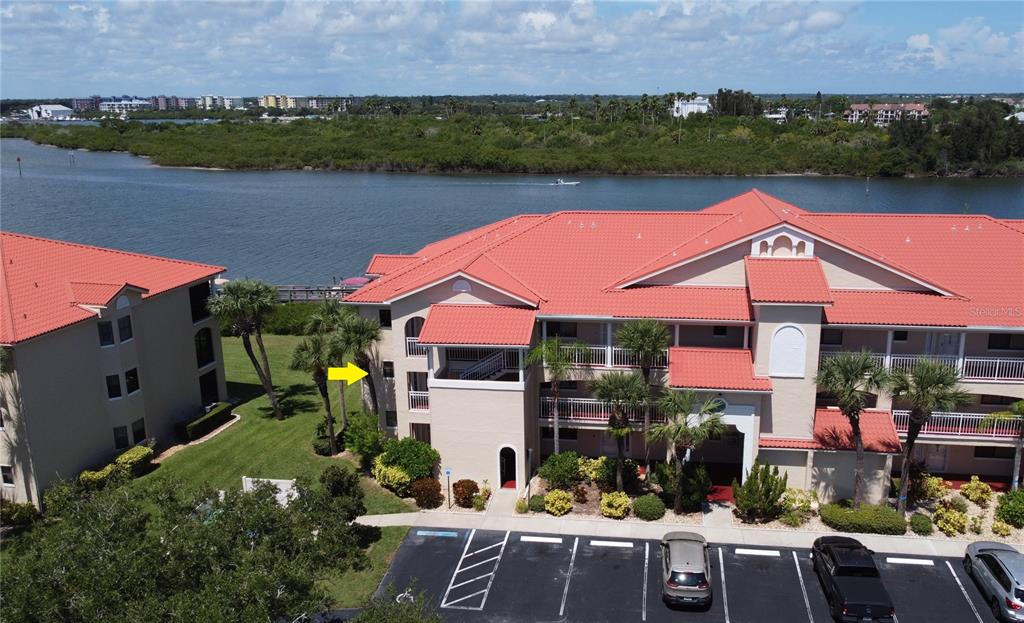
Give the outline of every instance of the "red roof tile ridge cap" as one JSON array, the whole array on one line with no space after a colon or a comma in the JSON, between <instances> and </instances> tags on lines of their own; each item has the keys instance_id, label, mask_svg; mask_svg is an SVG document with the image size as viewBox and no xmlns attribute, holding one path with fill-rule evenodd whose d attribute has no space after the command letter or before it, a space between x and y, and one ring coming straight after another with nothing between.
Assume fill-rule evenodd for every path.
<instances>
[{"instance_id":1,"label":"red roof tile ridge cap","mask_svg":"<svg viewBox=\"0 0 1024 623\"><path fill-rule=\"evenodd\" d=\"M9 285L9 278L7 272L7 267L8 263L4 256L4 237L0 235L0 287L3 291L4 301L0 308L7 311L0 318L0 332L4 332L9 333L10 343L15 343L17 340L17 329L13 305ZM8 327L7 332L1 327Z\"/></svg>"},{"instance_id":2,"label":"red roof tile ridge cap","mask_svg":"<svg viewBox=\"0 0 1024 623\"><path fill-rule=\"evenodd\" d=\"M227 269L222 266L143 253L135 252L61 240L47 238L9 231L0 231L0 236L9 237L15 237L89 250L129 256L206 268L215 269L219 272L223 272Z\"/></svg>"},{"instance_id":3,"label":"red roof tile ridge cap","mask_svg":"<svg viewBox=\"0 0 1024 623\"><path fill-rule=\"evenodd\" d=\"M512 310L536 313L537 310L533 308L515 305L503 305L491 303L435 303L430 305L431 308L437 307L440 308L471 308L476 309L485 308L489 308L507 310Z\"/></svg>"},{"instance_id":4,"label":"red roof tile ridge cap","mask_svg":"<svg viewBox=\"0 0 1024 623\"><path fill-rule=\"evenodd\" d=\"M540 301L548 301L549 299L527 284L513 272L487 252L480 255L489 261L504 272L508 276L535 296Z\"/></svg>"},{"instance_id":5,"label":"red roof tile ridge cap","mask_svg":"<svg viewBox=\"0 0 1024 623\"><path fill-rule=\"evenodd\" d=\"M386 253L374 253L372 257L397 258L417 258L422 257L415 254L402 254L398 253L394 254Z\"/></svg>"},{"instance_id":6,"label":"red roof tile ridge cap","mask_svg":"<svg viewBox=\"0 0 1024 623\"><path fill-rule=\"evenodd\" d=\"M616 288L616 289L605 290L605 293L613 294L616 293L627 293L642 290L673 290L688 291L697 290L720 291L745 291L748 289L744 286L726 286L704 285L666 285L659 284L655 285L639 285L635 287L627 289Z\"/></svg>"},{"instance_id":7,"label":"red roof tile ridge cap","mask_svg":"<svg viewBox=\"0 0 1024 623\"><path fill-rule=\"evenodd\" d=\"M751 189L750 193L754 195L758 200L780 220L788 222L790 220L788 210L792 209L797 216L807 213L807 211L794 205L784 201L760 190L755 187ZM780 210L788 216L783 216L776 207L771 205L765 200L767 198L785 205L787 207Z\"/></svg>"},{"instance_id":8,"label":"red roof tile ridge cap","mask_svg":"<svg viewBox=\"0 0 1024 623\"><path fill-rule=\"evenodd\" d=\"M672 350L698 351L707 352L713 352L718 353L722 352L729 353L751 353L751 349L747 348L735 347L725 348L701 346L674 346L669 348Z\"/></svg>"}]
</instances>

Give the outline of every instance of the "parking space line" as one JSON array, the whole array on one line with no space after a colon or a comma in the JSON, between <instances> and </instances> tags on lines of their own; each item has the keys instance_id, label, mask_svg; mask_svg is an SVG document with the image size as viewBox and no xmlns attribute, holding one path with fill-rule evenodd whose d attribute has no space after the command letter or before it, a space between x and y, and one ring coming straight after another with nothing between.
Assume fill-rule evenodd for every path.
<instances>
[{"instance_id":1,"label":"parking space line","mask_svg":"<svg viewBox=\"0 0 1024 623\"><path fill-rule=\"evenodd\" d=\"M978 623L984 623L979 613L974 604L949 561L947 559L946 565L957 584L960 590L975 616Z\"/></svg>"},{"instance_id":2,"label":"parking space line","mask_svg":"<svg viewBox=\"0 0 1024 623\"><path fill-rule=\"evenodd\" d=\"M498 560L495 564L494 570L492 571L490 579L485 590L484 596L479 609L483 610L497 571L500 564L500 560L508 540L510 534L507 530L498 556Z\"/></svg>"},{"instance_id":3,"label":"parking space line","mask_svg":"<svg viewBox=\"0 0 1024 623\"><path fill-rule=\"evenodd\" d=\"M579 540L577 536L574 541L570 563L562 598L561 604L559 612L559 617L564 616L564 611L570 583L574 566L575 557Z\"/></svg>"},{"instance_id":4,"label":"parking space line","mask_svg":"<svg viewBox=\"0 0 1024 623\"><path fill-rule=\"evenodd\" d=\"M776 550L747 549L744 548L737 548L733 551L738 555L746 555L765 556L780 557L781 555L780 551Z\"/></svg>"},{"instance_id":5,"label":"parking space line","mask_svg":"<svg viewBox=\"0 0 1024 623\"><path fill-rule=\"evenodd\" d=\"M464 550L452 575L452 577L448 587L441 601L441 607L445 606L449 594L455 581L457 575L462 562L465 558L469 547L475 535L476 530L474 527L471 531L464 547Z\"/></svg>"},{"instance_id":6,"label":"parking space line","mask_svg":"<svg viewBox=\"0 0 1024 623\"><path fill-rule=\"evenodd\" d=\"M649 543L645 543L645 556L643 580L642 599L642 621L646 621L647 590L648 582L649 552Z\"/></svg>"},{"instance_id":7,"label":"parking space line","mask_svg":"<svg viewBox=\"0 0 1024 623\"><path fill-rule=\"evenodd\" d=\"M469 580L464 581L452 586L453 589L458 588L467 584L469 584L475 581L482 579L491 575L491 573L487 573L476 577Z\"/></svg>"},{"instance_id":8,"label":"parking space line","mask_svg":"<svg viewBox=\"0 0 1024 623\"><path fill-rule=\"evenodd\" d=\"M520 537L520 541L527 542L551 543L558 544L562 544L562 539L559 537L554 537L532 536L524 535Z\"/></svg>"},{"instance_id":9,"label":"parking space line","mask_svg":"<svg viewBox=\"0 0 1024 623\"><path fill-rule=\"evenodd\" d=\"M808 618L809 623L814 623L813 617L809 603L808 593L804 582L797 554L794 550L792 553L794 564L795 565L802 594Z\"/></svg>"},{"instance_id":10,"label":"parking space line","mask_svg":"<svg viewBox=\"0 0 1024 623\"><path fill-rule=\"evenodd\" d=\"M725 619L725 623L730 623L727 595L727 591L725 579L724 567L723 550L719 546L718 551L722 590L723 604Z\"/></svg>"},{"instance_id":11,"label":"parking space line","mask_svg":"<svg viewBox=\"0 0 1024 623\"><path fill-rule=\"evenodd\" d=\"M500 556L495 556L491 558L465 567L460 567L460 573L483 564L497 560Z\"/></svg>"},{"instance_id":12,"label":"parking space line","mask_svg":"<svg viewBox=\"0 0 1024 623\"><path fill-rule=\"evenodd\" d=\"M452 605L465 600L479 595L486 592L487 588L472 594L457 599L451 602L447 603L444 607L452 607ZM469 609L477 610L479 608L464 608Z\"/></svg>"},{"instance_id":13,"label":"parking space line","mask_svg":"<svg viewBox=\"0 0 1024 623\"><path fill-rule=\"evenodd\" d=\"M498 546L503 545L503 543L496 543L489 546L484 547L468 554L464 557L469 557L480 553Z\"/></svg>"},{"instance_id":14,"label":"parking space line","mask_svg":"<svg viewBox=\"0 0 1024 623\"><path fill-rule=\"evenodd\" d=\"M455 538L459 535L457 532L447 531L438 531L422 530L418 530L416 533L417 536L431 536L440 537Z\"/></svg>"},{"instance_id":15,"label":"parking space line","mask_svg":"<svg viewBox=\"0 0 1024 623\"><path fill-rule=\"evenodd\" d=\"M887 557L886 562L890 564L918 565L923 566L934 566L934 561L927 559L913 559L909 558Z\"/></svg>"},{"instance_id":16,"label":"parking space line","mask_svg":"<svg viewBox=\"0 0 1024 623\"><path fill-rule=\"evenodd\" d=\"M634 543L630 542L614 541L595 540L591 540L590 543L591 546L604 547L609 547L632 548Z\"/></svg>"}]
</instances>

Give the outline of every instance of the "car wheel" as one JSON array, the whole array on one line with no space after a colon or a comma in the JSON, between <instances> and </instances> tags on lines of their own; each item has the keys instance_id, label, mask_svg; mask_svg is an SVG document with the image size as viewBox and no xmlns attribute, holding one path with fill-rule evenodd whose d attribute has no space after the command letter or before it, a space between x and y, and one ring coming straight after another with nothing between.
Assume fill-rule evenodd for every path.
<instances>
[{"instance_id":1,"label":"car wheel","mask_svg":"<svg viewBox=\"0 0 1024 623\"><path fill-rule=\"evenodd\" d=\"M968 575L973 577L973 567L972 562L969 555L965 555L963 562L963 566L965 571Z\"/></svg>"},{"instance_id":2,"label":"car wheel","mask_svg":"<svg viewBox=\"0 0 1024 623\"><path fill-rule=\"evenodd\" d=\"M992 613L994 617L997 621L1003 621L1002 611L1000 607L997 599L993 596L990 600L990 606Z\"/></svg>"}]
</instances>

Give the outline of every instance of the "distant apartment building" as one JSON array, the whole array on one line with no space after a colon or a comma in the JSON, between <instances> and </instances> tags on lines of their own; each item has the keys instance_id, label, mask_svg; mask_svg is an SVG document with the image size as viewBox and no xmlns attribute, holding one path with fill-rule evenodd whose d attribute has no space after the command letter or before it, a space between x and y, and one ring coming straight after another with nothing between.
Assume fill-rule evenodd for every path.
<instances>
[{"instance_id":1,"label":"distant apartment building","mask_svg":"<svg viewBox=\"0 0 1024 623\"><path fill-rule=\"evenodd\" d=\"M305 96L284 96L284 104L281 108L292 109L304 109L309 107L309 98Z\"/></svg>"},{"instance_id":2,"label":"distant apartment building","mask_svg":"<svg viewBox=\"0 0 1024 623\"><path fill-rule=\"evenodd\" d=\"M44 489L57 478L74 478L82 470L103 464L120 451L150 438L163 446L174 439L176 425L201 415L204 406L223 399L226 393L218 323L205 308L213 277L225 270L220 267L58 241L0 231L0 347L4 351L0 373L0 497L39 504Z\"/></svg>"},{"instance_id":3,"label":"distant apartment building","mask_svg":"<svg viewBox=\"0 0 1024 623\"><path fill-rule=\"evenodd\" d=\"M86 98L75 98L71 100L73 110L78 111L95 111L99 110L99 105L102 100L101 96L96 95Z\"/></svg>"},{"instance_id":4,"label":"distant apartment building","mask_svg":"<svg viewBox=\"0 0 1024 623\"><path fill-rule=\"evenodd\" d=\"M198 107L198 103L196 98L190 97L175 97L176 103L175 108L179 110L193 109Z\"/></svg>"},{"instance_id":5,"label":"distant apartment building","mask_svg":"<svg viewBox=\"0 0 1024 623\"><path fill-rule=\"evenodd\" d=\"M220 104L222 108L229 109L243 109L245 108L243 96L220 96Z\"/></svg>"},{"instance_id":6,"label":"distant apartment building","mask_svg":"<svg viewBox=\"0 0 1024 623\"><path fill-rule=\"evenodd\" d=\"M44 104L31 107L28 111L30 119L39 120L56 120L69 119L73 116L74 111L66 106L55 104Z\"/></svg>"},{"instance_id":7,"label":"distant apartment building","mask_svg":"<svg viewBox=\"0 0 1024 623\"><path fill-rule=\"evenodd\" d=\"M872 120L877 127L886 127L891 123L905 118L921 120L927 118L930 114L927 104L918 103L892 103L870 104L864 103L860 104L852 104L843 114L844 121L851 123L862 123Z\"/></svg>"},{"instance_id":8,"label":"distant apartment building","mask_svg":"<svg viewBox=\"0 0 1024 623\"><path fill-rule=\"evenodd\" d=\"M704 97L698 97L691 100L680 98L676 98L671 110L673 118L686 118L692 114L699 113L707 113L710 109L710 101Z\"/></svg>"},{"instance_id":9,"label":"distant apartment building","mask_svg":"<svg viewBox=\"0 0 1024 623\"><path fill-rule=\"evenodd\" d=\"M220 107L220 97L213 95L202 95L197 98L197 107L206 110L212 110Z\"/></svg>"},{"instance_id":10,"label":"distant apartment building","mask_svg":"<svg viewBox=\"0 0 1024 623\"><path fill-rule=\"evenodd\" d=\"M258 106L264 108L281 108L283 96L268 94L258 97Z\"/></svg>"},{"instance_id":11,"label":"distant apartment building","mask_svg":"<svg viewBox=\"0 0 1024 623\"><path fill-rule=\"evenodd\" d=\"M314 97L309 97L307 103L309 109L314 110L321 110L325 111L332 110L344 111L346 108L346 104L343 98L336 96L316 96Z\"/></svg>"},{"instance_id":12,"label":"distant apartment building","mask_svg":"<svg viewBox=\"0 0 1024 623\"><path fill-rule=\"evenodd\" d=\"M123 99L119 100L104 101L99 104L100 112L123 113L147 110L152 110L152 105L149 100L135 99Z\"/></svg>"}]
</instances>

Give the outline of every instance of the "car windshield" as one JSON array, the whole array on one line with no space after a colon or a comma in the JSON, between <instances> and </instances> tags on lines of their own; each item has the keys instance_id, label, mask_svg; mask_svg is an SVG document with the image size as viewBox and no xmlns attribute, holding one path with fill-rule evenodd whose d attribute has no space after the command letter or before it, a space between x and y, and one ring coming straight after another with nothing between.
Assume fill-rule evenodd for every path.
<instances>
[{"instance_id":1,"label":"car windshield","mask_svg":"<svg viewBox=\"0 0 1024 623\"><path fill-rule=\"evenodd\" d=\"M876 578L880 576L876 568L869 567L852 566L848 567L840 567L837 571L837 576L848 577L867 577Z\"/></svg>"},{"instance_id":2,"label":"car windshield","mask_svg":"<svg viewBox=\"0 0 1024 623\"><path fill-rule=\"evenodd\" d=\"M700 572L686 572L674 571L669 579L669 582L678 586L691 587L696 587L706 582L706 577L704 573Z\"/></svg>"}]
</instances>

